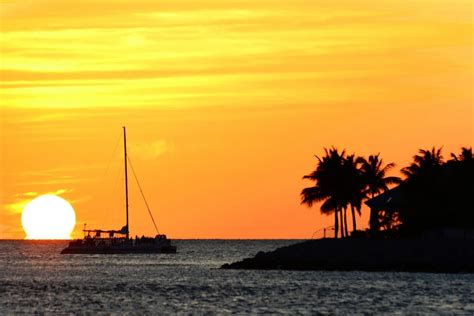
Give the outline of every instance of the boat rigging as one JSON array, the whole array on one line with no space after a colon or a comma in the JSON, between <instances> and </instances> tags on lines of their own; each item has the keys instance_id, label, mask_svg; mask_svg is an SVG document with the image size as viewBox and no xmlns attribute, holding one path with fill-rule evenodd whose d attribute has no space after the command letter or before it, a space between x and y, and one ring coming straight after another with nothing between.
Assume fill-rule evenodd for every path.
<instances>
[{"instance_id":1,"label":"boat rigging","mask_svg":"<svg viewBox=\"0 0 474 316\"><path fill-rule=\"evenodd\" d=\"M118 230L86 229L85 224L83 230L84 238L75 240L70 242L67 248L62 250L61 254L106 254L129 253L176 253L176 246L171 245L171 240L167 238L165 234L160 234L148 204L133 167L127 154L127 149L126 128L123 127L125 186L125 209L126 221L125 226ZM144 237L131 239L129 235L130 231L129 226L129 208L128 185L128 165L129 163L144 201L157 233L156 237Z\"/></svg>"}]
</instances>

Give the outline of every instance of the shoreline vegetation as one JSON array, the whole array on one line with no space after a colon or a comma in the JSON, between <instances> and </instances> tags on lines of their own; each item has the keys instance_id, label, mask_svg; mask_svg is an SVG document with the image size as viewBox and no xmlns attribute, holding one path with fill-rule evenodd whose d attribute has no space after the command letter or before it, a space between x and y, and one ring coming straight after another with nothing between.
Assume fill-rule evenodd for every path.
<instances>
[{"instance_id":1,"label":"shoreline vegetation","mask_svg":"<svg viewBox=\"0 0 474 316\"><path fill-rule=\"evenodd\" d=\"M474 194L474 159L471 148L463 147L459 155L451 154L451 159L445 161L440 149L420 150L410 165L400 170L406 179L386 175L396 165L392 163L385 165L379 155L372 155L366 158L349 155L334 148L325 149L325 156L317 158L316 170L302 178L314 181L314 186L303 189L301 193L301 203L310 207L319 202L321 214L334 216L333 237L306 241L267 252L260 252L254 257L221 266L225 269L259 269L392 271L474 273L474 210L471 199ZM370 207L369 230L357 230L355 212L360 214L362 202ZM347 218L348 209L352 218L352 230L349 234Z\"/></svg>"}]
</instances>

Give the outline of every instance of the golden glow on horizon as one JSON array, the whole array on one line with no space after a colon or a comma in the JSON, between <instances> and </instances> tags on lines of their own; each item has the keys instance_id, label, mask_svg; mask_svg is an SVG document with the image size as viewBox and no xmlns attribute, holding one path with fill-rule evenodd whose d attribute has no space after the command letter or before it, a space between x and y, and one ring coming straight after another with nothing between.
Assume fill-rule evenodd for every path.
<instances>
[{"instance_id":1,"label":"golden glow on horizon","mask_svg":"<svg viewBox=\"0 0 474 316\"><path fill-rule=\"evenodd\" d=\"M71 239L71 233L75 226L75 212L71 205L66 200L54 195L42 195L31 200L25 207L22 213L22 225L26 235L26 239Z\"/></svg>"},{"instance_id":2,"label":"golden glow on horizon","mask_svg":"<svg viewBox=\"0 0 474 316\"><path fill-rule=\"evenodd\" d=\"M399 168L407 164L420 147L444 146L445 156L473 143L473 41L472 0L415 0L408 3L394 0L288 1L260 0L226 1L84 0L73 2L61 0L27 1L0 1L0 164L3 172L0 181L0 238L23 238L19 215L31 192L54 192L62 190L77 212L78 228L85 222L91 227L118 229L124 225L119 163L113 163L104 176L121 127L126 124L130 139L130 152L161 230L172 237L189 238L306 238L316 229L333 224L331 219L319 214L317 205L309 210L299 204L299 191L309 184L300 178L314 167L314 155L333 145L361 155L380 153L385 162L396 162ZM140 202L131 191L131 234L155 233ZM367 210L363 211L361 226L367 225ZM81 237L79 228L72 235Z\"/></svg>"}]
</instances>

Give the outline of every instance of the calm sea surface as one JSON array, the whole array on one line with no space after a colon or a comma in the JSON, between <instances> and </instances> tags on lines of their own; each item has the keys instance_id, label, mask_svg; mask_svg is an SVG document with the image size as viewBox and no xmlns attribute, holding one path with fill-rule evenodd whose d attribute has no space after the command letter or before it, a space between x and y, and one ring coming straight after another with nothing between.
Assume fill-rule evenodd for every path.
<instances>
[{"instance_id":1,"label":"calm sea surface","mask_svg":"<svg viewBox=\"0 0 474 316\"><path fill-rule=\"evenodd\" d=\"M271 313L304 314L325 313L329 314L406 313L474 314L474 274L464 274L334 272L266 271L238 271L218 269L221 265L253 255L261 250L266 251L296 242L281 240L264 241L206 240L177 240L178 254L111 255L59 255L60 250L66 246L67 242L0 241L0 314L16 312L25 313L37 312L86 313L106 312L139 314L174 313Z\"/></svg>"}]
</instances>

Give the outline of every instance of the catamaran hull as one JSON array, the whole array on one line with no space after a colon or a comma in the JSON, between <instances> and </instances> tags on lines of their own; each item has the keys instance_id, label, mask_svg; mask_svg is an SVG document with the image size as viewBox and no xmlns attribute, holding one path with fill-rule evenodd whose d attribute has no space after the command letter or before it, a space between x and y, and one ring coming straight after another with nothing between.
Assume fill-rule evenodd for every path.
<instances>
[{"instance_id":1,"label":"catamaran hull","mask_svg":"<svg viewBox=\"0 0 474 316\"><path fill-rule=\"evenodd\" d=\"M176 253L176 246L167 246L155 247L151 246L147 247L134 246L128 247L73 247L69 246L61 251L61 254L127 254L150 253Z\"/></svg>"}]
</instances>

